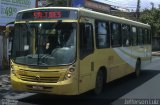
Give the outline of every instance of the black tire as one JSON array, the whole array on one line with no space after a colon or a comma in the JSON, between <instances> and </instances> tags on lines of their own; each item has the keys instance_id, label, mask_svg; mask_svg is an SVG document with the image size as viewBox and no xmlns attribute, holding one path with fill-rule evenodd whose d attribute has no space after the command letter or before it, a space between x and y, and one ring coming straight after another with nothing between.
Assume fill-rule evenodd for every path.
<instances>
[{"instance_id":1,"label":"black tire","mask_svg":"<svg viewBox=\"0 0 160 105\"><path fill-rule=\"evenodd\" d=\"M94 92L97 96L98 95L102 92L104 85L104 75L102 70L101 70L99 71L98 71L96 79L96 82Z\"/></svg>"},{"instance_id":2,"label":"black tire","mask_svg":"<svg viewBox=\"0 0 160 105\"><path fill-rule=\"evenodd\" d=\"M139 59L137 59L135 70L135 76L138 77L140 76L141 72L141 60Z\"/></svg>"}]
</instances>

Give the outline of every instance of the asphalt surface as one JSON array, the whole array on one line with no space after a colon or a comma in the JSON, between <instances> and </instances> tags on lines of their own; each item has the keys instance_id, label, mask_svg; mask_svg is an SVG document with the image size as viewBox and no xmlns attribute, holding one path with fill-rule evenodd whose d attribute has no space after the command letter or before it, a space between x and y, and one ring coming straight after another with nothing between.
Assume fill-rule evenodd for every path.
<instances>
[{"instance_id":1,"label":"asphalt surface","mask_svg":"<svg viewBox=\"0 0 160 105\"><path fill-rule=\"evenodd\" d=\"M94 95L92 91L86 93L78 96L65 96L49 95L45 94L29 93L17 92L10 90L4 93L2 98L3 100L6 99L12 101L17 101L18 105L62 105L66 104L77 105L86 105L90 104L97 105L107 105L111 104L118 105L120 104L113 104L121 101L123 102L125 98L149 98L158 98L160 92L156 90L160 88L155 86L155 85L158 81L157 79L160 79L160 71L154 70L144 70L139 78L137 78L132 74L120 79L110 83L106 85L106 87L101 95L97 96ZM152 97L156 92L157 91L157 97ZM154 88L154 92L152 91L153 87L155 87L155 90ZM153 84L152 83L151 85L152 81L156 81ZM0 105L2 105L2 101L1 99ZM152 86L153 86L152 89L150 89L151 87ZM149 97L144 97L146 96L151 96ZM149 89L150 91L148 92Z\"/></svg>"}]
</instances>

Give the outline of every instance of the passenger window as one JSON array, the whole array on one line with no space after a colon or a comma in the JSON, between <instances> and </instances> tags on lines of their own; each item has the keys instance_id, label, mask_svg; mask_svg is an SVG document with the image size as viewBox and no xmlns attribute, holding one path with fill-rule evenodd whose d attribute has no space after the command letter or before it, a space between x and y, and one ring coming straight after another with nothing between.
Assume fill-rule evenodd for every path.
<instances>
[{"instance_id":1,"label":"passenger window","mask_svg":"<svg viewBox=\"0 0 160 105\"><path fill-rule=\"evenodd\" d=\"M106 48L110 47L110 42L109 27L109 23L108 22L100 21L96 21L95 25L96 23L96 44L97 48Z\"/></svg>"},{"instance_id":2,"label":"passenger window","mask_svg":"<svg viewBox=\"0 0 160 105\"><path fill-rule=\"evenodd\" d=\"M135 46L137 45L137 28L136 27L132 27L131 31L132 39L132 45Z\"/></svg>"},{"instance_id":3,"label":"passenger window","mask_svg":"<svg viewBox=\"0 0 160 105\"><path fill-rule=\"evenodd\" d=\"M151 44L152 34L151 36L151 32L152 31L148 30L148 42L147 40L148 44Z\"/></svg>"},{"instance_id":4,"label":"passenger window","mask_svg":"<svg viewBox=\"0 0 160 105\"><path fill-rule=\"evenodd\" d=\"M149 29L145 29L146 40L145 38L146 42L146 44L150 44L151 42L151 37L150 30Z\"/></svg>"},{"instance_id":5,"label":"passenger window","mask_svg":"<svg viewBox=\"0 0 160 105\"><path fill-rule=\"evenodd\" d=\"M122 36L123 40L122 38L123 42L123 46L130 46L131 44L130 31L130 26L128 25L123 24L122 27Z\"/></svg>"},{"instance_id":6,"label":"passenger window","mask_svg":"<svg viewBox=\"0 0 160 105\"><path fill-rule=\"evenodd\" d=\"M148 33L149 34L147 29L144 29L144 44L147 44L148 37Z\"/></svg>"},{"instance_id":7,"label":"passenger window","mask_svg":"<svg viewBox=\"0 0 160 105\"><path fill-rule=\"evenodd\" d=\"M122 46L122 42L121 33L121 24L115 23L111 23L111 43L112 47L118 47Z\"/></svg>"},{"instance_id":8,"label":"passenger window","mask_svg":"<svg viewBox=\"0 0 160 105\"><path fill-rule=\"evenodd\" d=\"M94 48L93 43L93 29L91 24L85 23L81 23L80 26L80 59L82 59L92 53L93 53Z\"/></svg>"},{"instance_id":9,"label":"passenger window","mask_svg":"<svg viewBox=\"0 0 160 105\"><path fill-rule=\"evenodd\" d=\"M138 33L138 45L143 45L143 32L142 28L139 28Z\"/></svg>"}]
</instances>

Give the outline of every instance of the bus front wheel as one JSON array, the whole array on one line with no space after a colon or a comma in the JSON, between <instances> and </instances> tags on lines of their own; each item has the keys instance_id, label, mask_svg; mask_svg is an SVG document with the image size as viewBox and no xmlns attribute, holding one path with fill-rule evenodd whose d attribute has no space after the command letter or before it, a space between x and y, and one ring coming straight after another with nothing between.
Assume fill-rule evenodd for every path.
<instances>
[{"instance_id":1,"label":"bus front wheel","mask_svg":"<svg viewBox=\"0 0 160 105\"><path fill-rule=\"evenodd\" d=\"M139 77L141 72L141 59L137 59L135 70L135 73L136 77Z\"/></svg>"},{"instance_id":2,"label":"bus front wheel","mask_svg":"<svg viewBox=\"0 0 160 105\"><path fill-rule=\"evenodd\" d=\"M99 71L98 71L96 79L96 82L94 91L96 95L98 95L102 92L104 84L104 76L102 70L101 70Z\"/></svg>"}]
</instances>

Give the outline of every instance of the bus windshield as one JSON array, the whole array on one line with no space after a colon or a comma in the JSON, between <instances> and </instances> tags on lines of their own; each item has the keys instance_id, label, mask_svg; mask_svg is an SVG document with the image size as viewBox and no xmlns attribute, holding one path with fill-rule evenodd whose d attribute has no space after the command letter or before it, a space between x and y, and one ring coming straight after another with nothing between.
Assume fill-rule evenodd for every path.
<instances>
[{"instance_id":1,"label":"bus windshield","mask_svg":"<svg viewBox=\"0 0 160 105\"><path fill-rule=\"evenodd\" d=\"M11 56L14 62L20 64L40 66L52 66L65 65L73 63L75 59L76 53L76 42L77 24L75 23L66 23L62 22L52 23L43 23L45 22L39 23L31 23L27 22L25 23L19 23L15 24L15 34L14 34L12 54Z\"/></svg>"}]
</instances>

